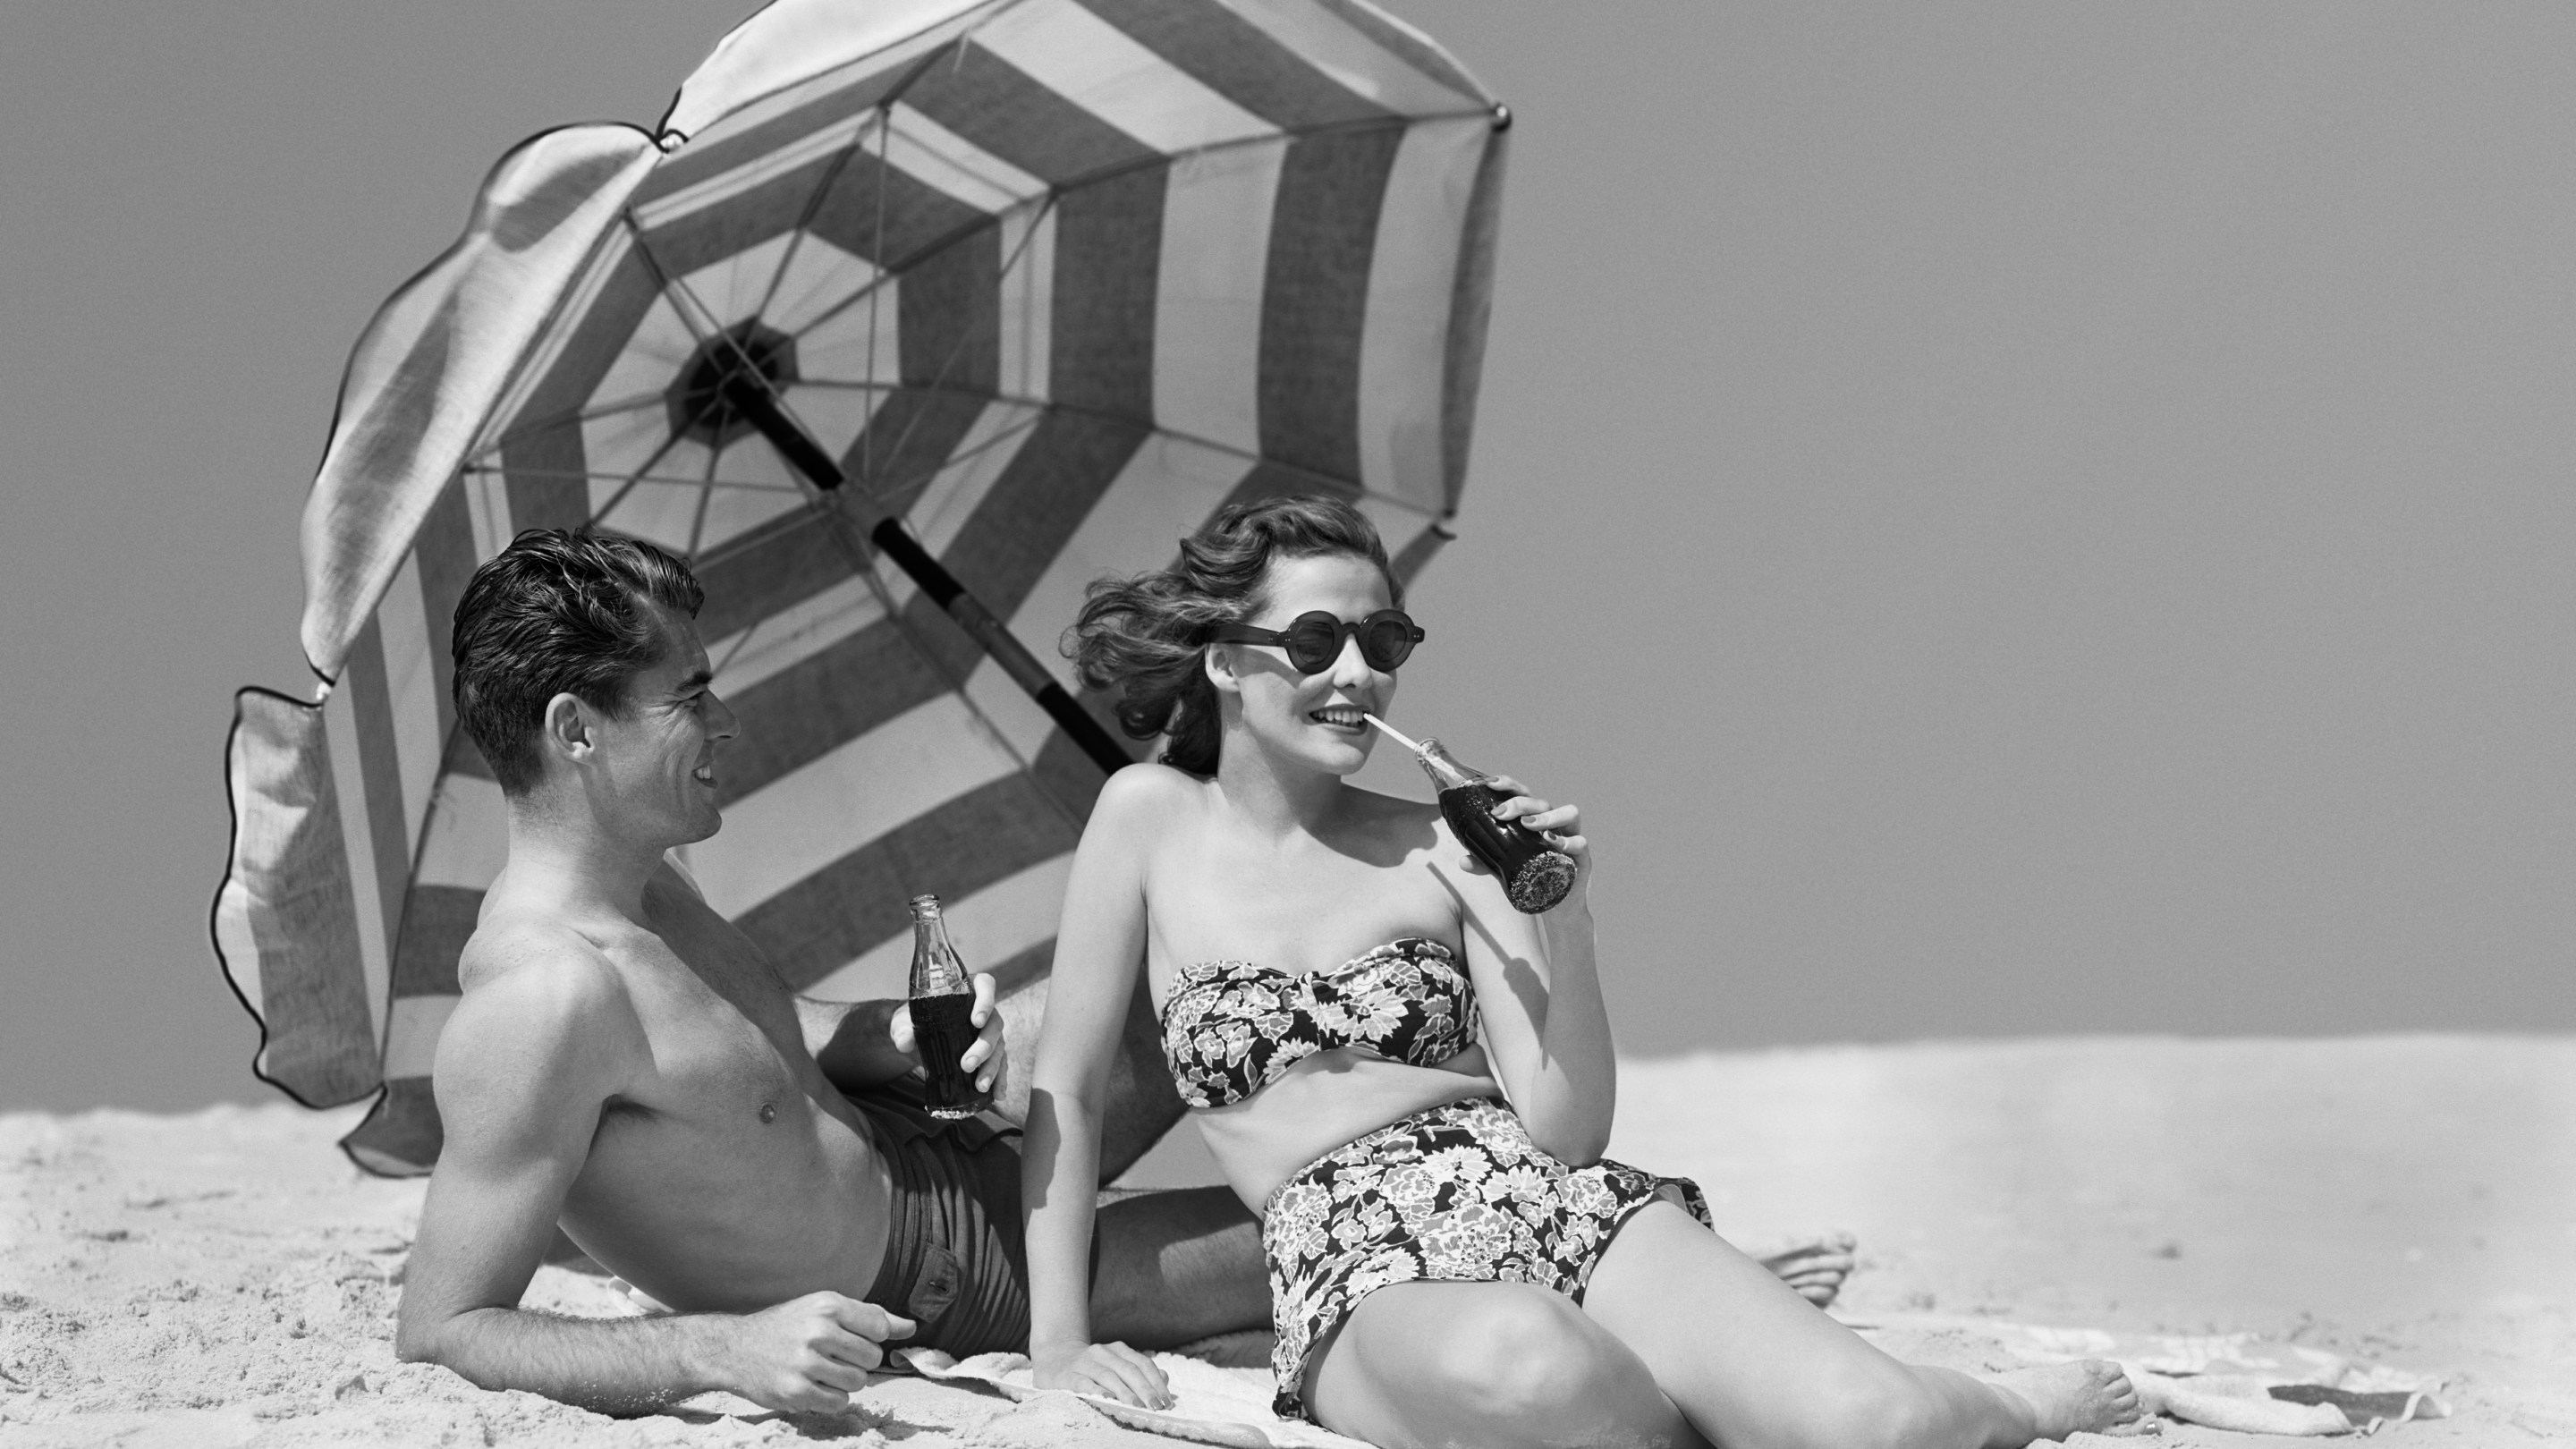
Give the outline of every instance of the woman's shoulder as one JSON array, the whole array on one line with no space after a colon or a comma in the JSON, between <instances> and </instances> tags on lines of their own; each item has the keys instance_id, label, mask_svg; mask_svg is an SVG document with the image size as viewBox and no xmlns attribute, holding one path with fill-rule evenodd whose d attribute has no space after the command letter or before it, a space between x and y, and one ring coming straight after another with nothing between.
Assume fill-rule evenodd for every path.
<instances>
[{"instance_id":1,"label":"woman's shoulder","mask_svg":"<svg viewBox=\"0 0 2576 1449\"><path fill-rule=\"evenodd\" d=\"M1120 826L1131 822L1164 824L1177 814L1199 808L1211 785L1207 780L1164 764L1142 762L1122 768L1112 775L1104 785L1092 809L1091 820Z\"/></svg>"}]
</instances>

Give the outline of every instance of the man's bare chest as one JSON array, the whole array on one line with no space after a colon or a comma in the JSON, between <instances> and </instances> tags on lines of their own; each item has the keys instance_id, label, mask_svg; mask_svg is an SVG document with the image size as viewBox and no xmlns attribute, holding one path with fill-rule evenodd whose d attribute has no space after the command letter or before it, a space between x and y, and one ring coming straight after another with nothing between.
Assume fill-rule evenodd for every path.
<instances>
[{"instance_id":1,"label":"man's bare chest","mask_svg":"<svg viewBox=\"0 0 2576 1449\"><path fill-rule=\"evenodd\" d=\"M648 1061L625 1095L635 1105L678 1117L763 1122L824 1084L803 1043L792 996L751 944L707 911L708 920L661 919L659 933L616 953L649 1047Z\"/></svg>"}]
</instances>

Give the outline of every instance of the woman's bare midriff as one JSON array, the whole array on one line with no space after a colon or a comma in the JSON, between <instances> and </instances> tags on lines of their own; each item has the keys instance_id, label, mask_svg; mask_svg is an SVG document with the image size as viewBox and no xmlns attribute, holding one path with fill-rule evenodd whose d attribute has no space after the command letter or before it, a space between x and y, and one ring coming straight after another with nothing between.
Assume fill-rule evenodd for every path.
<instances>
[{"instance_id":1,"label":"woman's bare midriff","mask_svg":"<svg viewBox=\"0 0 2576 1449\"><path fill-rule=\"evenodd\" d=\"M1283 871L1269 842L1237 833L1214 781L1180 792L1181 805L1156 835L1146 872L1148 977L1159 1017L1180 963L1253 961L1298 975L1348 961L1392 941L1420 937L1437 943L1463 963L1465 929L1454 893L1427 865L1442 844L1459 851L1433 807L1357 789L1344 792L1354 817L1290 871ZM1502 1093L1481 1046L1472 1046L1431 1067L1392 1061L1360 1047L1339 1047L1303 1059L1245 1101L1191 1113L1233 1191L1258 1216L1277 1186L1322 1155L1383 1127L1442 1104Z\"/></svg>"},{"instance_id":2,"label":"woman's bare midriff","mask_svg":"<svg viewBox=\"0 0 2576 1449\"><path fill-rule=\"evenodd\" d=\"M1278 1079L1245 1101L1191 1114L1231 1188L1257 1216L1263 1213L1271 1193L1299 1170L1334 1149L1416 1113L1448 1103L1501 1093L1480 1047L1470 1047L1434 1067L1393 1062L1360 1048L1337 1048L1300 1060Z\"/></svg>"}]
</instances>

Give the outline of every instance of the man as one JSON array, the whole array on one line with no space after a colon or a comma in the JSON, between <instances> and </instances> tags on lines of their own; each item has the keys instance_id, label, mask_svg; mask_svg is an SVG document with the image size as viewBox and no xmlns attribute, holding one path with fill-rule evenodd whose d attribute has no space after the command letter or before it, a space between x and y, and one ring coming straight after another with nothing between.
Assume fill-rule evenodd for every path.
<instances>
[{"instance_id":1,"label":"man","mask_svg":"<svg viewBox=\"0 0 2576 1449\"><path fill-rule=\"evenodd\" d=\"M442 1034L433 1072L445 1137L406 1274L396 1338L403 1359L438 1361L483 1387L524 1389L606 1412L636 1412L716 1388L786 1411L842 1408L891 1341L966 1353L1026 1346L1017 1142L977 1123L941 1124L910 1105L901 1080L917 1066L903 1004L798 1001L755 945L713 911L665 853L718 831L717 787L737 721L717 696L693 619L703 595L682 564L644 543L532 530L478 570L458 606L453 647L456 709L509 801L509 853L460 962L461 999ZM1269 1323L1266 1271L1255 1220L1225 1187L1124 1196L1097 1215L1091 1309L1097 1340L1151 1349ZM559 1227L584 1252L675 1313L606 1321L558 1318L516 1307ZM1103 1178L1122 1173L1180 1114L1148 1020L1131 1035L1103 1133ZM1770 1262L1815 1302L1828 1301L1852 1262L1845 1240L1795 1244ZM976 1019L984 1034L964 1059L984 1087L1016 1100L992 978L978 976Z\"/></svg>"},{"instance_id":2,"label":"man","mask_svg":"<svg viewBox=\"0 0 2576 1449\"><path fill-rule=\"evenodd\" d=\"M459 605L454 638L456 707L509 801L509 854L460 962L462 998L442 1035L433 1073L446 1135L407 1272L396 1340L402 1358L436 1360L485 1388L521 1388L603 1411L634 1412L715 1388L782 1410L838 1409L892 1343L926 1344L960 1354L1024 1346L1027 1330L1016 1144L978 1123L942 1124L907 1106L897 1081L917 1065L902 1004L799 1002L756 946L710 909L665 853L719 829L716 789L736 718L711 691L709 663L692 621L703 595L682 565L646 544L542 530L525 534L477 573ZM1100 1213L1093 1310L1104 1338L1159 1348L1268 1321L1258 1228L1228 1190L1214 1188L1128 1197ZM564 1319L516 1307L558 1226L591 1257L676 1313L606 1321ZM978 977L976 1019L984 1034L964 1060L988 1090L1007 1070L991 977ZM1131 1126L1122 1156L1131 1161L1152 1138Z\"/></svg>"}]
</instances>

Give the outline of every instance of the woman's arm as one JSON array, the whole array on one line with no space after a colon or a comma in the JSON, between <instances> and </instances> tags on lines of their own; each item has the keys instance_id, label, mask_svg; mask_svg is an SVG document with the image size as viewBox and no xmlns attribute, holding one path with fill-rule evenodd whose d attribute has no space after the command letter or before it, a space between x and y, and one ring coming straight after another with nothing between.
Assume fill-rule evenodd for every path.
<instances>
[{"instance_id":1,"label":"woman's arm","mask_svg":"<svg viewBox=\"0 0 2576 1449\"><path fill-rule=\"evenodd\" d=\"M1150 1359L1121 1345L1092 1342L1088 1273L1098 1179L1101 1119L1121 1032L1145 953L1147 926L1143 858L1180 776L1159 767L1139 765L1113 775L1094 806L1069 875L1023 1136L1025 1233L1031 1309L1030 1356L1037 1386L1093 1393L1148 1407L1167 1407L1171 1401L1163 1376Z\"/></svg>"},{"instance_id":2,"label":"woman's arm","mask_svg":"<svg viewBox=\"0 0 2576 1449\"><path fill-rule=\"evenodd\" d=\"M1535 918L1514 910L1491 873L1471 874L1458 881L1469 970L1479 996L1489 1051L1498 1077L1537 1145L1576 1167L1596 1162L1608 1145L1617 1092L1615 1052L1595 967L1593 919L1587 903L1591 862L1576 806L1554 807L1521 794L1517 782L1497 780L1497 790L1510 795L1498 813L1557 836L1557 847L1576 861L1576 882L1560 905Z\"/></svg>"}]
</instances>

